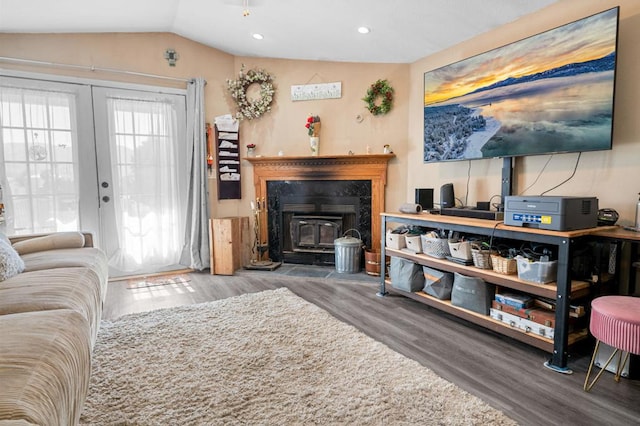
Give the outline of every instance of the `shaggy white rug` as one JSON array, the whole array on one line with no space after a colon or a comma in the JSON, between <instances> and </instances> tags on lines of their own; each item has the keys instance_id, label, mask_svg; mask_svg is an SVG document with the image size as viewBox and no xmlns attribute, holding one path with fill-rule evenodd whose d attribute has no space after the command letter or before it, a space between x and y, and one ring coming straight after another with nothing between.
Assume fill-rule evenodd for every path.
<instances>
[{"instance_id":1,"label":"shaggy white rug","mask_svg":"<svg viewBox=\"0 0 640 426\"><path fill-rule=\"evenodd\" d=\"M170 425L273 424L365 424L510 425L515 423L477 398L449 383L418 363L399 354L285 289L281 288L207 303L124 316L112 322L103 322L94 352L94 363L89 394L81 420L82 424Z\"/></svg>"}]
</instances>

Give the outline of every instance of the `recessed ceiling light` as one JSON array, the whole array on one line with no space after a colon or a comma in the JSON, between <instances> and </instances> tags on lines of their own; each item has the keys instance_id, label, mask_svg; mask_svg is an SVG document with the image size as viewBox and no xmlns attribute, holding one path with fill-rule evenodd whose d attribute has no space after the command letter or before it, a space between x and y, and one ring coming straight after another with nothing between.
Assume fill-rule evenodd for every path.
<instances>
[{"instance_id":1,"label":"recessed ceiling light","mask_svg":"<svg viewBox=\"0 0 640 426\"><path fill-rule=\"evenodd\" d=\"M370 32L370 29L367 27L366 27L363 26L358 28L358 32L362 34L366 34Z\"/></svg>"},{"instance_id":2,"label":"recessed ceiling light","mask_svg":"<svg viewBox=\"0 0 640 426\"><path fill-rule=\"evenodd\" d=\"M262 40L264 38L262 34L257 33L253 33L255 34L252 34L252 37L257 40Z\"/></svg>"}]
</instances>

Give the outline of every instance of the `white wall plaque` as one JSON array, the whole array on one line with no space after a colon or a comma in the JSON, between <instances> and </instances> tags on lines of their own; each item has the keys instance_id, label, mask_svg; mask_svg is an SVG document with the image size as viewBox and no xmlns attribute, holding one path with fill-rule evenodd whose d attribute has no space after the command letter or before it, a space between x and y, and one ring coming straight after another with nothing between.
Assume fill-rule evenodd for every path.
<instances>
[{"instance_id":1,"label":"white wall plaque","mask_svg":"<svg viewBox=\"0 0 640 426\"><path fill-rule=\"evenodd\" d=\"M332 99L341 98L341 82L335 82L331 83L314 84L300 85L291 85L291 100L294 101L317 100L322 99Z\"/></svg>"}]
</instances>

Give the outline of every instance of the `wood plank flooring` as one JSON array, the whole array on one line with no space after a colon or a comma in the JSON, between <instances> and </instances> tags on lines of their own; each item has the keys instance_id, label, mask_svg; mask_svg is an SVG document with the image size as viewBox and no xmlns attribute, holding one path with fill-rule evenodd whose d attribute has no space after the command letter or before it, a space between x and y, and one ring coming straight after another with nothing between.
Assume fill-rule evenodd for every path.
<instances>
[{"instance_id":1,"label":"wood plank flooring","mask_svg":"<svg viewBox=\"0 0 640 426\"><path fill-rule=\"evenodd\" d=\"M324 309L340 320L350 324L396 351L416 361L505 413L523 425L640 425L640 380L623 379L617 384L613 379L613 374L606 372L589 394L582 389L593 345L591 340L573 350L568 364L575 374L565 375L546 369L542 364L550 357L547 353L477 326L404 297L395 295L377 297L378 280L365 274L327 275L327 268L302 268L296 277L296 268L288 270L284 267L273 272L240 270L233 276L215 276L205 272L189 274L191 281L185 284L150 287L132 290L122 281L110 282L103 317L111 319L130 313L221 299L247 293L285 287L306 300Z\"/></svg>"}]
</instances>

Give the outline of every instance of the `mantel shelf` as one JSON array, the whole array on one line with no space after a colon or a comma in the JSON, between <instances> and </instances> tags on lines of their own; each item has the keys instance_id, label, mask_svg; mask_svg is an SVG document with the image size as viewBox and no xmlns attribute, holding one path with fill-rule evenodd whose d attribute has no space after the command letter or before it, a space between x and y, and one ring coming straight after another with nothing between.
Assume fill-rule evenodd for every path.
<instances>
[{"instance_id":1,"label":"mantel shelf","mask_svg":"<svg viewBox=\"0 0 640 426\"><path fill-rule=\"evenodd\" d=\"M361 155L333 155L311 156L272 156L246 157L245 159L254 165L281 164L309 164L313 165L336 164L360 164L386 162L395 157L395 154L363 154Z\"/></svg>"}]
</instances>

